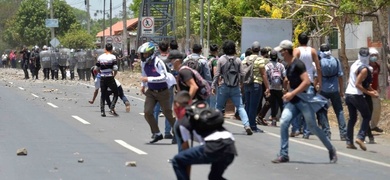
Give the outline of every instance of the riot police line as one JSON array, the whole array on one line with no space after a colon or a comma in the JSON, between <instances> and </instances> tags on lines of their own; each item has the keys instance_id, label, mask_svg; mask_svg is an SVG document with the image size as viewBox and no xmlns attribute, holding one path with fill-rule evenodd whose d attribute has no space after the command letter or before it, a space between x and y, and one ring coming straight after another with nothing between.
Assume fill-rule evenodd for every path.
<instances>
[{"instance_id":1,"label":"riot police line","mask_svg":"<svg viewBox=\"0 0 390 180\"><path fill-rule=\"evenodd\" d=\"M49 48L44 46L40 52L38 49L39 57L35 57L31 56L36 53L30 53L30 71L32 72L37 71L33 68L41 68L43 72L44 76L44 80L50 79L59 80L60 78L63 80L67 79L68 75L71 81L75 79L75 70L79 78L79 80L90 81L91 77L90 68L96 64L97 57L104 53L104 49L89 50L77 49L77 50L66 48ZM32 64L37 64L39 61L40 67L35 66ZM31 52L37 52L36 48Z\"/></svg>"}]
</instances>

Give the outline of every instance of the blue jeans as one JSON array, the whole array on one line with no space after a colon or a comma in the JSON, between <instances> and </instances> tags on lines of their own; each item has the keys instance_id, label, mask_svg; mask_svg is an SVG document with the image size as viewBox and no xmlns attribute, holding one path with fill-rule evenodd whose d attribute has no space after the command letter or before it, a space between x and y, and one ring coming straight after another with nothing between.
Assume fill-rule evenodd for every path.
<instances>
[{"instance_id":1,"label":"blue jeans","mask_svg":"<svg viewBox=\"0 0 390 180\"><path fill-rule=\"evenodd\" d=\"M245 85L244 88L245 95L246 99L245 104L245 109L248 115L249 123L252 130L256 129L257 128L256 119L257 111L260 104L260 100L263 94L262 85L257 83L252 83L254 84Z\"/></svg>"},{"instance_id":2,"label":"blue jeans","mask_svg":"<svg viewBox=\"0 0 390 180\"><path fill-rule=\"evenodd\" d=\"M217 102L216 106L218 110L222 112L228 99L230 98L236 108L237 109L243 125L245 126L243 127L249 127L249 122L247 113L244 108L244 106L242 102L242 97L240 89L237 85L237 87L229 87L225 84L222 84L219 88L217 96Z\"/></svg>"},{"instance_id":3,"label":"blue jeans","mask_svg":"<svg viewBox=\"0 0 390 180\"><path fill-rule=\"evenodd\" d=\"M333 150L333 146L322 130L317 126L313 109L312 108L309 103L304 102L300 99L299 101L293 104L293 103L288 102L285 106L282 113L280 121L281 125L280 124L281 143L280 156L288 157L288 142L289 138L288 129L291 123L291 120L301 114L302 114L307 125L311 132L318 136L318 137L324 145L329 151Z\"/></svg>"},{"instance_id":4,"label":"blue jeans","mask_svg":"<svg viewBox=\"0 0 390 180\"><path fill-rule=\"evenodd\" d=\"M369 122L371 118L371 113L368 105L363 95L348 95L347 93L345 101L347 105L349 113L349 119L347 127L347 144L353 144L354 127L356 123L357 119L357 111L359 111L363 119L361 125L360 129L357 135L357 138L363 141L364 141L366 134L367 131L369 127Z\"/></svg>"},{"instance_id":5,"label":"blue jeans","mask_svg":"<svg viewBox=\"0 0 390 180\"><path fill-rule=\"evenodd\" d=\"M347 131L345 119L343 110L341 98L339 92L325 92L321 91L320 94L331 101L333 108L337 118L339 127L340 137L346 137Z\"/></svg>"},{"instance_id":6,"label":"blue jeans","mask_svg":"<svg viewBox=\"0 0 390 180\"><path fill-rule=\"evenodd\" d=\"M300 115L299 115L294 117L293 118L291 121L292 126L291 131L295 133L299 133L302 128L303 132L305 128L306 130L306 122L305 124L301 113Z\"/></svg>"},{"instance_id":7,"label":"blue jeans","mask_svg":"<svg viewBox=\"0 0 390 180\"><path fill-rule=\"evenodd\" d=\"M187 174L187 166L195 164L211 164L211 169L207 179L216 180L221 180L225 179L222 176L225 171L229 165L233 162L235 156L234 154L220 153L208 154L204 153L204 145L198 145L200 146L193 147L180 152L172 159L172 163L176 176L178 180L189 180L190 178L189 174Z\"/></svg>"},{"instance_id":8,"label":"blue jeans","mask_svg":"<svg viewBox=\"0 0 390 180\"><path fill-rule=\"evenodd\" d=\"M323 108L322 108L316 112L316 116L318 121L318 123L321 127L326 136L328 136L330 140L331 138L331 134L329 122L327 114L327 109ZM311 134L310 130L309 130L307 125L305 123L304 126L304 136L305 136L309 137Z\"/></svg>"},{"instance_id":9,"label":"blue jeans","mask_svg":"<svg viewBox=\"0 0 390 180\"><path fill-rule=\"evenodd\" d=\"M216 109L217 98L218 92L218 86L215 90L215 93L217 94L213 95L211 94L209 99L209 103L210 107Z\"/></svg>"},{"instance_id":10,"label":"blue jeans","mask_svg":"<svg viewBox=\"0 0 390 180\"><path fill-rule=\"evenodd\" d=\"M160 102L157 102L154 109L154 116L157 122L158 122L159 115L160 113L161 107L159 103ZM165 118L165 134L170 134L171 128L171 127L167 118ZM170 93L170 104L173 105L173 100L174 96L173 93L173 87L175 86L173 86L169 89Z\"/></svg>"}]
</instances>

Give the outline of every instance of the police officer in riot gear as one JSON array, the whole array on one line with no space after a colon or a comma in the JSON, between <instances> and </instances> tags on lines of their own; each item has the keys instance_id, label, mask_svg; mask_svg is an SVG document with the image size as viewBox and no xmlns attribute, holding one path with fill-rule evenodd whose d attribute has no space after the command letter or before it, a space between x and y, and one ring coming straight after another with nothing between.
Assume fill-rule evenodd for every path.
<instances>
[{"instance_id":1,"label":"police officer in riot gear","mask_svg":"<svg viewBox=\"0 0 390 180\"><path fill-rule=\"evenodd\" d=\"M33 79L38 79L38 77L39 71L41 67L40 60L39 51L39 47L37 46L35 46L30 53L30 69L32 76Z\"/></svg>"},{"instance_id":2,"label":"police officer in riot gear","mask_svg":"<svg viewBox=\"0 0 390 180\"><path fill-rule=\"evenodd\" d=\"M40 57L41 65L43 69L44 76L44 80L46 80L50 79L51 63L51 53L46 45L45 44L42 48L42 51L39 53Z\"/></svg>"},{"instance_id":3,"label":"police officer in riot gear","mask_svg":"<svg viewBox=\"0 0 390 180\"><path fill-rule=\"evenodd\" d=\"M60 48L59 52L60 56L59 54L59 60L58 65L59 63L59 69L61 73L61 79L64 80L66 79L66 70L68 63L68 61L70 53L70 49L66 48Z\"/></svg>"},{"instance_id":4,"label":"police officer in riot gear","mask_svg":"<svg viewBox=\"0 0 390 180\"><path fill-rule=\"evenodd\" d=\"M56 48L55 50L51 52L51 79L56 80L58 80L58 76L59 64L60 54L58 49Z\"/></svg>"},{"instance_id":5,"label":"police officer in riot gear","mask_svg":"<svg viewBox=\"0 0 390 180\"><path fill-rule=\"evenodd\" d=\"M21 56L22 54L21 68L23 69L24 75L25 76L24 79L29 79L29 75L28 70L29 62L30 52L27 48L26 46L23 46L22 50L20 52Z\"/></svg>"},{"instance_id":6,"label":"police officer in riot gear","mask_svg":"<svg viewBox=\"0 0 390 180\"><path fill-rule=\"evenodd\" d=\"M77 61L75 57L75 50L73 49L70 50L70 55L68 60L69 66L70 76L71 80L74 80L74 70L76 66L77 62Z\"/></svg>"}]
</instances>

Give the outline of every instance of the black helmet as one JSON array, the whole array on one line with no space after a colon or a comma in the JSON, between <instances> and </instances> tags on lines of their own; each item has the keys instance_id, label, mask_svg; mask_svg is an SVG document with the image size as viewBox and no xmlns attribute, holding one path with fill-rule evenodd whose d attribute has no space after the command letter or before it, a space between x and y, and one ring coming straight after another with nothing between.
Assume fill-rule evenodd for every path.
<instances>
[{"instance_id":1,"label":"black helmet","mask_svg":"<svg viewBox=\"0 0 390 180\"><path fill-rule=\"evenodd\" d=\"M330 49L329 45L324 43L325 44L321 44L320 49L321 52L329 51Z\"/></svg>"},{"instance_id":2,"label":"black helmet","mask_svg":"<svg viewBox=\"0 0 390 180\"><path fill-rule=\"evenodd\" d=\"M278 58L278 52L274 50L273 49L270 53L270 56L271 60L277 60Z\"/></svg>"}]
</instances>

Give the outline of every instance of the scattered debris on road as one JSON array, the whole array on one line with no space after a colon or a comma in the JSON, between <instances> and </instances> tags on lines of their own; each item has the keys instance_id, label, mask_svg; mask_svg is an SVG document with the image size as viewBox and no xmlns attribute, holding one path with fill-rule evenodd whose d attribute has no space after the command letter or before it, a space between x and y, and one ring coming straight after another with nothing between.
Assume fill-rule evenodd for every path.
<instances>
[{"instance_id":1,"label":"scattered debris on road","mask_svg":"<svg viewBox=\"0 0 390 180\"><path fill-rule=\"evenodd\" d=\"M20 156L26 156L27 154L27 149L25 148L21 148L17 150L17 155Z\"/></svg>"},{"instance_id":2,"label":"scattered debris on road","mask_svg":"<svg viewBox=\"0 0 390 180\"><path fill-rule=\"evenodd\" d=\"M136 167L136 161L129 161L125 163L126 167Z\"/></svg>"}]
</instances>

